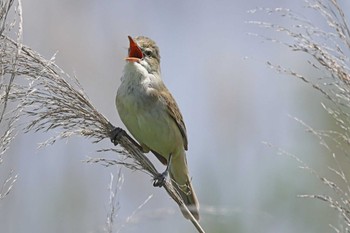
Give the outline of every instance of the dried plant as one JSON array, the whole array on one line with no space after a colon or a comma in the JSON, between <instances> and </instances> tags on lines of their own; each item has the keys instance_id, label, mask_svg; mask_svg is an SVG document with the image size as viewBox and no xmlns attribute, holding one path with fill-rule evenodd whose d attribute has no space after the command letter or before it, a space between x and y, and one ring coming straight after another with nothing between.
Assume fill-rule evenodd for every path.
<instances>
[{"instance_id":1,"label":"dried plant","mask_svg":"<svg viewBox=\"0 0 350 233\"><path fill-rule=\"evenodd\" d=\"M109 233L113 233L114 231L114 225L115 219L117 216L117 212L120 207L119 204L117 196L119 193L124 182L124 178L122 172L121 174L121 169L119 169L118 174L117 181L115 185L114 184L114 177L112 173L110 175L110 183L108 187L109 193L109 205L110 209L107 218L106 223L105 232Z\"/></svg>"},{"instance_id":2,"label":"dried plant","mask_svg":"<svg viewBox=\"0 0 350 233\"><path fill-rule=\"evenodd\" d=\"M11 92L16 91L16 87L13 83L15 75L10 75L9 81L5 79L4 67L2 64L0 67L0 121L1 128L0 145L0 166L4 160L5 153L9 147L10 143L13 139L15 135L15 123L18 119L19 112L13 112L13 116L5 119L5 114L7 107L8 100ZM17 25L18 29L17 38L17 44L21 47L22 31L22 11L21 2L19 1L16 9L14 10L17 16L9 25L7 19L12 6L13 0L9 1L0 1L0 55L6 49L2 42L4 38L3 34L5 31L9 31ZM18 175L14 174L13 169L7 177L0 188L0 200L8 195L17 179ZM14 53L13 59L11 63L7 64L9 69L15 70L18 56L21 49L17 49ZM4 56L0 56L0 63L3 64ZM15 20L18 19L18 22Z\"/></svg>"},{"instance_id":3,"label":"dried plant","mask_svg":"<svg viewBox=\"0 0 350 233\"><path fill-rule=\"evenodd\" d=\"M0 200L1 200L6 196L9 194L12 189L14 184L16 181L18 177L18 175L14 175L13 172L14 171L11 171L8 176L5 180L0 188Z\"/></svg>"},{"instance_id":4,"label":"dried plant","mask_svg":"<svg viewBox=\"0 0 350 233\"><path fill-rule=\"evenodd\" d=\"M15 123L20 119L24 128L24 132L37 131L47 132L56 129L59 133L42 144L45 145L54 143L59 139L67 138L76 135L91 139L95 143L107 138L120 145L122 149L105 149L100 151L111 151L123 156L119 160L92 159L88 162L101 163L111 165L120 164L134 170L138 170L148 173L154 178L159 174L152 163L142 152L139 145L123 130L115 127L100 113L96 109L89 100L76 78L70 76L55 64L55 54L49 61L27 46L23 45L21 41L22 28L21 23L21 4L18 0L19 30L17 40L14 40L4 33L12 29L0 30L0 66L1 84L0 88L1 94L0 102L2 109L0 122L3 126L8 121L7 129L0 140L1 151L5 152L14 136L17 125ZM199 232L205 232L190 213L180 196L168 180L163 187L167 192L180 207L188 212L191 221ZM0 2L0 16L2 16L0 25L8 25L6 18L14 0Z\"/></svg>"},{"instance_id":5,"label":"dried plant","mask_svg":"<svg viewBox=\"0 0 350 233\"><path fill-rule=\"evenodd\" d=\"M138 206L126 219L123 223L119 224L119 226L117 230L113 230L116 228L115 225L117 214L117 212L120 207L118 197L124 182L124 177L122 173L120 168L118 172L118 176L116 181L114 181L114 177L111 173L110 183L108 187L109 193L109 211L107 217L106 223L105 232L110 233L116 232L120 232L131 222L135 221L135 216L138 212L145 205L149 202L153 196L153 195L148 196L145 201Z\"/></svg>"},{"instance_id":6,"label":"dried plant","mask_svg":"<svg viewBox=\"0 0 350 233\"><path fill-rule=\"evenodd\" d=\"M324 195L299 195L302 197L306 197L325 201L330 207L335 209L344 222L339 227L331 226L336 232L350 232L350 187L348 179L338 158L342 156L348 158L350 146L350 69L349 65L350 43L350 30L346 16L337 0L313 0L311 1L305 1L307 10L311 10L317 13L325 21L321 22L327 25L324 30L319 26L289 9L279 8L258 8L248 12L251 13L263 12L265 14L286 18L288 25L284 26L276 23L257 21L249 21L248 23L286 35L288 39L284 41L263 35L259 34L251 34L272 42L286 46L292 51L303 53L311 57L308 61L308 66L320 74L317 78L308 77L279 64L274 64L268 60L267 64L281 74L286 74L301 80L322 94L324 98L321 103L326 112L330 114L335 123L339 126L337 130L317 130L298 119L294 118L300 123L313 135L318 138L322 146L326 148L334 161L336 168L329 167L330 171L340 178L341 182L337 183L330 178L327 178L320 175L295 156L282 150L277 148L278 153L291 156L299 162L301 166L316 176L324 184L333 191L334 196Z\"/></svg>"}]
</instances>

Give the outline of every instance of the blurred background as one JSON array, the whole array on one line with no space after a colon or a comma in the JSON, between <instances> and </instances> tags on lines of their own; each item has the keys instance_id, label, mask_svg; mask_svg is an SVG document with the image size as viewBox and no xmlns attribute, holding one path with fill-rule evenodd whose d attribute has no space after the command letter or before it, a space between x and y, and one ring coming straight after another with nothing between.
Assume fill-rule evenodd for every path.
<instances>
[{"instance_id":1,"label":"blurred background","mask_svg":"<svg viewBox=\"0 0 350 233\"><path fill-rule=\"evenodd\" d=\"M274 232L332 232L329 224L338 225L340 217L324 203L316 200L297 198L298 194L326 194L330 192L315 176L304 170L298 168L299 164L288 156L278 155L274 149L267 146L262 142L267 142L296 155L325 177L330 173L327 167L332 163L330 152L320 146L318 139L306 132L305 128L292 118L296 116L317 129L333 129L332 119L321 106L320 102L325 101L323 96L299 80L280 74L267 66L266 60L300 71L312 78L320 74L311 73L306 55L292 52L282 45L268 42L248 34L255 33L283 40L289 39L284 35L261 29L245 22L252 20L258 20L289 25L288 19L263 13L247 14L248 10L258 7L280 7L291 8L321 27L326 25L314 11L304 8L305 1L267 0L233 1L229 0L217 1L199 0L185 1L102 1L32 0L23 2L23 43L27 45L49 59L57 52L56 63L69 74L77 77L95 107L115 125L123 127L116 111L114 102L116 91L119 86L128 46L127 36L145 35L155 40L160 48L163 79L179 104L187 126L189 142L188 161L192 178L201 206L201 223L206 232L238 232L243 233ZM102 157L95 150L112 145L108 139L94 146L89 140L75 137L38 150L38 145L54 134L44 133L19 133L0 168L0 177L5 177L12 168L19 177L12 191L0 204L0 231L20 233L71 232L104 232L105 224L109 210L109 192L110 174L118 175L119 168L84 163L87 157ZM118 194L119 203L114 232L130 233L135 232L196 232L192 224L184 219L175 203L169 199L164 190L152 187L151 176L123 168L124 184ZM343 8L349 16L350 3L341 2ZM141 209L136 210L150 195L154 195ZM160 171L165 168L153 159Z\"/></svg>"}]
</instances>

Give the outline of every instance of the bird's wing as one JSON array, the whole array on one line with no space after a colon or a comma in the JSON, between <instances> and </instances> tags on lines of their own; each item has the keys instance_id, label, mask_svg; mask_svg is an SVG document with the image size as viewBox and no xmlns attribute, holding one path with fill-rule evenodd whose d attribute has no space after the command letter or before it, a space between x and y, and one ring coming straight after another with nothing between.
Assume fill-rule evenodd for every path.
<instances>
[{"instance_id":1,"label":"bird's wing","mask_svg":"<svg viewBox=\"0 0 350 233\"><path fill-rule=\"evenodd\" d=\"M184 143L184 149L186 150L188 149L188 145L187 134L185 124L181 113L175 100L171 94L164 85L165 88L162 89L165 91L161 91L160 96L161 94L162 99L166 101L168 114L170 115L177 125L182 135Z\"/></svg>"}]
</instances>

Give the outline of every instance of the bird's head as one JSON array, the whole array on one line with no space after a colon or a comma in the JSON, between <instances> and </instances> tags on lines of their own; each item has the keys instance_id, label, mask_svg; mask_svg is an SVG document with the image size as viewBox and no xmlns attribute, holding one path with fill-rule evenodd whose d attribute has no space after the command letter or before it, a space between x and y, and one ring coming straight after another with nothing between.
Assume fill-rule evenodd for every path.
<instances>
[{"instance_id":1,"label":"bird's head","mask_svg":"<svg viewBox=\"0 0 350 233\"><path fill-rule=\"evenodd\" d=\"M138 63L145 68L148 72L149 73L159 73L160 71L160 58L159 49L157 45L156 45L154 41L147 37L141 36L139 36L135 38L128 36L130 44L129 46L128 53L128 57L124 59L128 62L133 63Z\"/></svg>"}]
</instances>

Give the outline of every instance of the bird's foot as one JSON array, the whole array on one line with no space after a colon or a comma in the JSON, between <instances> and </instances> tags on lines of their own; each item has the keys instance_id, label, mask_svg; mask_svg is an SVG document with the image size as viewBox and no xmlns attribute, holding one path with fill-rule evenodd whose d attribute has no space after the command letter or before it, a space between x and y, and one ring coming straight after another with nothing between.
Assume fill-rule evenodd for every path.
<instances>
[{"instance_id":1,"label":"bird's foot","mask_svg":"<svg viewBox=\"0 0 350 233\"><path fill-rule=\"evenodd\" d=\"M109 135L110 135L111 142L116 146L118 144L118 140L122 134L126 133L125 132L124 130L118 127L115 127L114 129L110 131Z\"/></svg>"},{"instance_id":2,"label":"bird's foot","mask_svg":"<svg viewBox=\"0 0 350 233\"><path fill-rule=\"evenodd\" d=\"M172 154L169 155L169 160L166 168L164 172L162 173L160 173L155 177L154 178L153 186L156 187L160 187L164 186L165 183L169 173L169 169L171 165L171 162Z\"/></svg>"},{"instance_id":3,"label":"bird's foot","mask_svg":"<svg viewBox=\"0 0 350 233\"><path fill-rule=\"evenodd\" d=\"M154 179L153 186L156 187L160 187L164 186L165 182L166 184L166 178L167 180L168 173L167 169L162 173L158 173L158 175L154 177Z\"/></svg>"}]
</instances>

